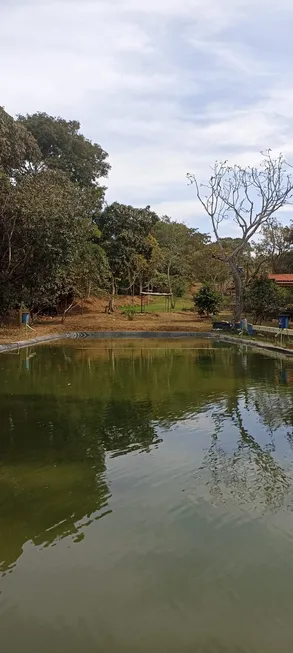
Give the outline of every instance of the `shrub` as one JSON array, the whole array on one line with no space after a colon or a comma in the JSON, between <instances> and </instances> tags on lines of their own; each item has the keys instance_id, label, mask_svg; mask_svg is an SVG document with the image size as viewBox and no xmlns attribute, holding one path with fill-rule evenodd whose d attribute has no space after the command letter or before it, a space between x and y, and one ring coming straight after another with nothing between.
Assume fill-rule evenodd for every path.
<instances>
[{"instance_id":1,"label":"shrub","mask_svg":"<svg viewBox=\"0 0 293 653\"><path fill-rule=\"evenodd\" d=\"M285 309L287 303L289 298L286 289L278 287L275 282L265 277L260 277L253 280L246 293L245 300L245 307L246 311L254 314L255 321L260 321L268 315L279 312Z\"/></svg>"},{"instance_id":2,"label":"shrub","mask_svg":"<svg viewBox=\"0 0 293 653\"><path fill-rule=\"evenodd\" d=\"M205 316L216 315L219 311L222 304L222 298L221 294L208 285L206 283L199 291L194 297L194 301L195 307L199 315Z\"/></svg>"},{"instance_id":3,"label":"shrub","mask_svg":"<svg viewBox=\"0 0 293 653\"><path fill-rule=\"evenodd\" d=\"M130 306L126 308L125 309L122 314L125 315L128 319L130 321L134 320L135 315L136 311L134 306Z\"/></svg>"}]
</instances>

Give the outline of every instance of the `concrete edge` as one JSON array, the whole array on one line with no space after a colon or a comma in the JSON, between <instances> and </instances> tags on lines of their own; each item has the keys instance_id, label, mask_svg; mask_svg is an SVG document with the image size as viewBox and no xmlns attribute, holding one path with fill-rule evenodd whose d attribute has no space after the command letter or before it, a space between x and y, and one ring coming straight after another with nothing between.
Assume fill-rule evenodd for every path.
<instances>
[{"instance_id":1,"label":"concrete edge","mask_svg":"<svg viewBox=\"0 0 293 653\"><path fill-rule=\"evenodd\" d=\"M231 336L223 334L219 334L218 339L225 342L229 343L246 345L251 348L264 350L268 352L268 351L272 352L276 354L280 354L291 357L293 356L293 350L274 345L260 341L256 341L242 338L238 336ZM215 337L214 333L210 332L210 336Z\"/></svg>"},{"instance_id":2,"label":"concrete edge","mask_svg":"<svg viewBox=\"0 0 293 653\"><path fill-rule=\"evenodd\" d=\"M277 354L282 354L286 356L293 356L293 350L273 345L259 341L250 340L231 335L220 333L215 331L209 332L182 332L128 331L101 331L99 332L73 332L47 335L7 344L0 345L0 353L12 351L48 342L52 342L65 339L91 338L104 339L117 339L122 338L126 339L167 338L205 338L214 339L232 344L238 344L245 345L249 347L273 352Z\"/></svg>"},{"instance_id":3,"label":"concrete edge","mask_svg":"<svg viewBox=\"0 0 293 653\"><path fill-rule=\"evenodd\" d=\"M126 339L141 338L172 338L195 337L201 337L208 338L213 337L213 334L205 332L173 332L125 331L101 331L99 332L74 332L48 335L44 336L40 336L26 340L0 345L0 353L10 351L16 350L34 345L66 339L90 338L105 339L115 339L122 338Z\"/></svg>"}]
</instances>

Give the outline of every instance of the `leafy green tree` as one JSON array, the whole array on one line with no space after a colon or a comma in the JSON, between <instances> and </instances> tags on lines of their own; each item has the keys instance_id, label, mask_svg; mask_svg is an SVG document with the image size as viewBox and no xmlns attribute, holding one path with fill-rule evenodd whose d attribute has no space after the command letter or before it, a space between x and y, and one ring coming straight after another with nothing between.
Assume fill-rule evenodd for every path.
<instances>
[{"instance_id":1,"label":"leafy green tree","mask_svg":"<svg viewBox=\"0 0 293 653\"><path fill-rule=\"evenodd\" d=\"M24 176L18 184L11 184L7 178L0 178L0 244L1 265L0 274L0 305L4 311L16 304L24 302L30 307L39 304L54 304L60 294L77 291L77 269L80 277L85 275L84 261L88 261L96 228L93 224L84 197L78 186L69 181L64 173L48 170L34 175Z\"/></svg>"},{"instance_id":2,"label":"leafy green tree","mask_svg":"<svg viewBox=\"0 0 293 653\"><path fill-rule=\"evenodd\" d=\"M160 271L156 271L153 275L151 284L153 289L157 292L166 293L170 292L169 291L169 279L166 273L158 272Z\"/></svg>"},{"instance_id":3,"label":"leafy green tree","mask_svg":"<svg viewBox=\"0 0 293 653\"><path fill-rule=\"evenodd\" d=\"M194 259L194 271L196 280L202 283L207 283L213 286L216 286L226 284L231 279L231 275L227 266L225 263L217 258L217 246L213 243L209 243L199 249Z\"/></svg>"},{"instance_id":4,"label":"leafy green tree","mask_svg":"<svg viewBox=\"0 0 293 653\"><path fill-rule=\"evenodd\" d=\"M254 249L255 259L259 262L259 266L264 272L281 273L289 273L293 271L293 236L292 227L284 226L274 218L269 223L263 227L261 234L262 238L254 245Z\"/></svg>"},{"instance_id":5,"label":"leafy green tree","mask_svg":"<svg viewBox=\"0 0 293 653\"><path fill-rule=\"evenodd\" d=\"M262 321L268 314L276 313L276 314L285 308L289 298L288 292L283 288L278 287L275 282L263 276L253 280L246 293L245 302L245 308L247 312L254 314L254 319L257 321Z\"/></svg>"},{"instance_id":6,"label":"leafy green tree","mask_svg":"<svg viewBox=\"0 0 293 653\"><path fill-rule=\"evenodd\" d=\"M99 242L100 233L95 223L101 211L104 189L97 185L98 178L108 173L107 155L98 145L93 144L78 133L79 123L52 118L44 114L36 114L15 120L0 108L0 310L2 314L10 308L24 302L30 309L37 305L56 304L58 298L69 293L73 296L83 296L100 286L106 289L109 278L109 269L106 255Z\"/></svg>"},{"instance_id":7,"label":"leafy green tree","mask_svg":"<svg viewBox=\"0 0 293 653\"><path fill-rule=\"evenodd\" d=\"M110 273L107 256L104 250L99 244L98 239L96 238L93 229L93 234L89 238L85 238L79 249L79 257L74 259L74 264L71 271L71 287L70 291L72 296L82 298L89 297L96 294L99 290L108 291L110 283Z\"/></svg>"},{"instance_id":8,"label":"leafy green tree","mask_svg":"<svg viewBox=\"0 0 293 653\"><path fill-rule=\"evenodd\" d=\"M17 123L19 128L24 127L34 138L38 145L42 159L42 164L51 170L59 170L65 172L71 181L79 184L83 187L96 187L99 179L107 176L110 169L108 161L108 154L102 149L100 145L92 142L79 133L80 123L74 120L67 121L59 117L52 117L45 113L38 112L34 114L25 116L19 115Z\"/></svg>"},{"instance_id":9,"label":"leafy green tree","mask_svg":"<svg viewBox=\"0 0 293 653\"><path fill-rule=\"evenodd\" d=\"M158 219L157 215L151 211L149 205L145 208L136 208L115 202L113 204L106 206L98 221L98 225L101 231L101 246L104 248L108 258L109 266L111 273L111 296L109 302L109 311L114 311L114 298L118 288L119 282L124 279L128 279L131 286L133 283L133 276L137 263L137 258L140 254L147 261L151 261L152 247L149 241L149 236Z\"/></svg>"},{"instance_id":10,"label":"leafy green tree","mask_svg":"<svg viewBox=\"0 0 293 653\"><path fill-rule=\"evenodd\" d=\"M10 177L26 172L40 160L41 154L36 141L32 134L21 124L18 123L0 106L0 171L7 174Z\"/></svg>"},{"instance_id":11,"label":"leafy green tree","mask_svg":"<svg viewBox=\"0 0 293 653\"><path fill-rule=\"evenodd\" d=\"M178 277L191 282L195 275L195 257L199 250L207 240L207 234L201 234L195 229L188 228L185 224L173 221L166 215L163 219L158 222L155 228L154 233L162 253L162 264L159 271L167 275L168 281L168 290L173 298L174 290L172 280L176 277L178 283Z\"/></svg>"},{"instance_id":12,"label":"leafy green tree","mask_svg":"<svg viewBox=\"0 0 293 653\"><path fill-rule=\"evenodd\" d=\"M204 285L194 297L194 301L195 307L199 315L205 316L215 315L219 312L222 302L222 298L221 294L208 285Z\"/></svg>"},{"instance_id":13,"label":"leafy green tree","mask_svg":"<svg viewBox=\"0 0 293 653\"><path fill-rule=\"evenodd\" d=\"M179 275L173 277L172 284L174 296L174 298L179 298L183 297L188 291L189 289L189 284L188 280L183 277Z\"/></svg>"},{"instance_id":14,"label":"leafy green tree","mask_svg":"<svg viewBox=\"0 0 293 653\"><path fill-rule=\"evenodd\" d=\"M161 265L163 258L163 254L155 237L150 233L146 238L145 243L147 247L147 250L145 254L138 253L134 255L133 262L133 279L137 280L138 284L138 290L140 295L144 289L150 289L150 285L153 285L154 278L160 265Z\"/></svg>"}]
</instances>

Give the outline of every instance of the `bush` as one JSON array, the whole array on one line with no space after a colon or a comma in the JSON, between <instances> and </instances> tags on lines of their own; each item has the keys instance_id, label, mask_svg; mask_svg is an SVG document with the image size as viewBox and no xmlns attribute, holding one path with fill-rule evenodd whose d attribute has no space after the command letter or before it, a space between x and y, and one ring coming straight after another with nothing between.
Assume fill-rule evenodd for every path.
<instances>
[{"instance_id":1,"label":"bush","mask_svg":"<svg viewBox=\"0 0 293 653\"><path fill-rule=\"evenodd\" d=\"M221 294L212 288L208 285L204 285L194 297L193 299L194 301L195 307L199 315L203 316L207 316L216 315L219 311L222 304L222 298Z\"/></svg>"},{"instance_id":2,"label":"bush","mask_svg":"<svg viewBox=\"0 0 293 653\"><path fill-rule=\"evenodd\" d=\"M250 285L246 293L245 300L245 308L247 312L253 313L255 321L260 321L269 315L275 313L276 315L280 312L285 309L289 299L288 292L283 288L278 287L275 282L265 277L260 277L255 279Z\"/></svg>"},{"instance_id":3,"label":"bush","mask_svg":"<svg viewBox=\"0 0 293 653\"><path fill-rule=\"evenodd\" d=\"M134 306L129 306L124 310L122 314L126 316L127 317L129 321L133 321L135 316L136 310Z\"/></svg>"}]
</instances>

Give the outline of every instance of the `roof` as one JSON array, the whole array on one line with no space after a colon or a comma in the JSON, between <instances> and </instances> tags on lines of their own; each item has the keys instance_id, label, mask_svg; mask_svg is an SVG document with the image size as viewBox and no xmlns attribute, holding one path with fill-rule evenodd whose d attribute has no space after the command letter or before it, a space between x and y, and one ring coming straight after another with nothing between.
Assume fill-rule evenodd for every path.
<instances>
[{"instance_id":1,"label":"roof","mask_svg":"<svg viewBox=\"0 0 293 653\"><path fill-rule=\"evenodd\" d=\"M275 281L277 284L286 285L293 285L293 274L268 274L268 278Z\"/></svg>"},{"instance_id":2,"label":"roof","mask_svg":"<svg viewBox=\"0 0 293 653\"><path fill-rule=\"evenodd\" d=\"M293 274L268 274L268 278L271 279L282 281L293 281Z\"/></svg>"}]
</instances>

